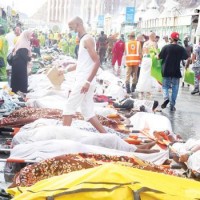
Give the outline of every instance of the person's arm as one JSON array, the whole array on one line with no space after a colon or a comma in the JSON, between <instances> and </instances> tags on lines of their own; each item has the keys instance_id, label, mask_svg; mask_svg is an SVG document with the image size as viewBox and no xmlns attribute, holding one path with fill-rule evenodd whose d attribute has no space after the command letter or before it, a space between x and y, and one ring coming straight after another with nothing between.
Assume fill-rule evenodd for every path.
<instances>
[{"instance_id":1,"label":"person's arm","mask_svg":"<svg viewBox=\"0 0 200 200\"><path fill-rule=\"evenodd\" d=\"M187 60L189 57L186 50L183 48L183 52L182 57L183 55L182 60Z\"/></svg>"},{"instance_id":2,"label":"person's arm","mask_svg":"<svg viewBox=\"0 0 200 200\"><path fill-rule=\"evenodd\" d=\"M179 161L180 162L186 162L191 155L196 152L200 150L200 144L197 145L190 150L191 151L185 154L180 156Z\"/></svg>"},{"instance_id":3,"label":"person's arm","mask_svg":"<svg viewBox=\"0 0 200 200\"><path fill-rule=\"evenodd\" d=\"M95 50L95 43L93 39L91 38L88 39L84 41L84 46L87 50L90 56L94 63L92 70L88 77L85 81L85 83L82 88L81 91L81 93L86 93L88 90L90 86L90 84L95 76L99 68L100 64L99 56L97 54Z\"/></svg>"},{"instance_id":4,"label":"person's arm","mask_svg":"<svg viewBox=\"0 0 200 200\"><path fill-rule=\"evenodd\" d=\"M141 42L139 42L138 46L139 44L139 55L142 60L142 51Z\"/></svg>"},{"instance_id":5,"label":"person's arm","mask_svg":"<svg viewBox=\"0 0 200 200\"><path fill-rule=\"evenodd\" d=\"M76 69L76 64L70 64L65 68L67 69L59 69L59 75L62 75L69 72L77 70Z\"/></svg>"},{"instance_id":6,"label":"person's arm","mask_svg":"<svg viewBox=\"0 0 200 200\"><path fill-rule=\"evenodd\" d=\"M142 52L143 56L145 54L148 54L148 41L146 41L145 43L144 41Z\"/></svg>"},{"instance_id":7,"label":"person's arm","mask_svg":"<svg viewBox=\"0 0 200 200\"><path fill-rule=\"evenodd\" d=\"M141 153L148 154L160 152L160 150L156 149L142 149L138 148L134 151L137 153Z\"/></svg>"},{"instance_id":8,"label":"person's arm","mask_svg":"<svg viewBox=\"0 0 200 200\"><path fill-rule=\"evenodd\" d=\"M69 64L67 68L65 69L65 73L73 71L77 70L76 69L77 64Z\"/></svg>"},{"instance_id":9,"label":"person's arm","mask_svg":"<svg viewBox=\"0 0 200 200\"><path fill-rule=\"evenodd\" d=\"M192 63L195 63L196 59L196 54L192 53Z\"/></svg>"},{"instance_id":10,"label":"person's arm","mask_svg":"<svg viewBox=\"0 0 200 200\"><path fill-rule=\"evenodd\" d=\"M158 59L164 59L165 55L165 52L166 46L164 46L158 56Z\"/></svg>"}]
</instances>

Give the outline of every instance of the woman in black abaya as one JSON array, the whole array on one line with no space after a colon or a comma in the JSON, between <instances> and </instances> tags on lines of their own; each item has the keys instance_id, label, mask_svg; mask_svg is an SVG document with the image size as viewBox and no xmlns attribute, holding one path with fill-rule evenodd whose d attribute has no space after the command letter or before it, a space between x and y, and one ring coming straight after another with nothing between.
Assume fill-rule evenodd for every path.
<instances>
[{"instance_id":1,"label":"woman in black abaya","mask_svg":"<svg viewBox=\"0 0 200 200\"><path fill-rule=\"evenodd\" d=\"M20 37L15 46L15 48L13 54L12 66L11 85L12 91L16 93L19 91L25 93L27 93L28 84L28 80L27 67L28 63L31 59L31 50L30 41L32 33L30 31L26 30L20 35Z\"/></svg>"}]
</instances>

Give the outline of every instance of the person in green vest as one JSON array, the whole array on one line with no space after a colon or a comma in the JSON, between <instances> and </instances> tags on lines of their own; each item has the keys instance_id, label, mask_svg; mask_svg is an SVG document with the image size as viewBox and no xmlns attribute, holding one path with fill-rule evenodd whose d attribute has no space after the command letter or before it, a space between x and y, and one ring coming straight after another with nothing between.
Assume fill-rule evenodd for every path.
<instances>
[{"instance_id":1,"label":"person in green vest","mask_svg":"<svg viewBox=\"0 0 200 200\"><path fill-rule=\"evenodd\" d=\"M40 44L43 48L45 45L45 38L44 34L40 31L38 35L38 38L40 42Z\"/></svg>"},{"instance_id":2,"label":"person in green vest","mask_svg":"<svg viewBox=\"0 0 200 200\"><path fill-rule=\"evenodd\" d=\"M5 37L5 31L3 27L1 25L0 27L0 58L3 58L4 62L4 66L1 66L0 69L0 81L7 81L7 73L6 69L7 61L8 45L8 43Z\"/></svg>"}]
</instances>

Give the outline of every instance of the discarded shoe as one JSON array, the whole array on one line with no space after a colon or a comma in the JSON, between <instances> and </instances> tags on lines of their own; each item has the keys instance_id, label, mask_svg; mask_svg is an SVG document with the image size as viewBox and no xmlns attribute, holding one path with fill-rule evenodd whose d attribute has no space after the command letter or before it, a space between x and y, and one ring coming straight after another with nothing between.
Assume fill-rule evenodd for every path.
<instances>
[{"instance_id":1,"label":"discarded shoe","mask_svg":"<svg viewBox=\"0 0 200 200\"><path fill-rule=\"evenodd\" d=\"M169 103L169 99L165 100L161 106L162 109L166 108L167 104Z\"/></svg>"},{"instance_id":2,"label":"discarded shoe","mask_svg":"<svg viewBox=\"0 0 200 200\"><path fill-rule=\"evenodd\" d=\"M193 95L200 92L199 91L198 89L194 89L191 93L191 95Z\"/></svg>"},{"instance_id":3,"label":"discarded shoe","mask_svg":"<svg viewBox=\"0 0 200 200\"><path fill-rule=\"evenodd\" d=\"M158 106L159 105L158 101L154 101L152 110L154 111Z\"/></svg>"}]
</instances>

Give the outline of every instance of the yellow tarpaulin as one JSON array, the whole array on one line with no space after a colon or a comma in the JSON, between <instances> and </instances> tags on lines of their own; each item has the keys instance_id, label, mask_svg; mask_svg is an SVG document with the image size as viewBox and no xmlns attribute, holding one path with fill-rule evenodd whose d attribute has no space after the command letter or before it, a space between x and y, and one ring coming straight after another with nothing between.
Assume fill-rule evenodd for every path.
<instances>
[{"instance_id":1,"label":"yellow tarpaulin","mask_svg":"<svg viewBox=\"0 0 200 200\"><path fill-rule=\"evenodd\" d=\"M88 199L95 200L142 200L194 200L200 198L200 183L196 181L152 172L143 170L136 169L115 164L108 164L90 169L78 171L44 180L39 182L31 187L25 188L20 187L20 188L9 189L6 191L15 196L14 200L51 200L90 200Z\"/></svg>"}]
</instances>

